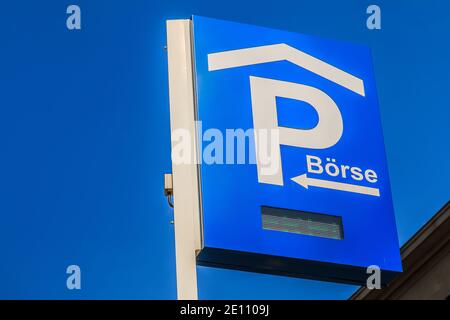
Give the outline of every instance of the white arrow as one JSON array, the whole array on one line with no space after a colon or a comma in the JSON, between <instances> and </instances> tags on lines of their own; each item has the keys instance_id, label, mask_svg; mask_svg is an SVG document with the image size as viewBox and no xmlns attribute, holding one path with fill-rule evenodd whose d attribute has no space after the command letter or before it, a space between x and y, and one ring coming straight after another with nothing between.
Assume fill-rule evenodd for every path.
<instances>
[{"instance_id":1,"label":"white arrow","mask_svg":"<svg viewBox=\"0 0 450 320\"><path fill-rule=\"evenodd\" d=\"M344 191L376 196L380 197L380 193L378 188L367 187L345 183L331 181L312 178L307 177L306 173L292 178L290 179L307 189L310 186L325 188Z\"/></svg>"}]
</instances>

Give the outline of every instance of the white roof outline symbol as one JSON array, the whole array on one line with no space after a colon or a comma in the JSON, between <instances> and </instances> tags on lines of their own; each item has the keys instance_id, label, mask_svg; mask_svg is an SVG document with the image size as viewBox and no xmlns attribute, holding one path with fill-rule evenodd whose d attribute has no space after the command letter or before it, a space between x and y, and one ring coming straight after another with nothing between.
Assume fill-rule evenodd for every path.
<instances>
[{"instance_id":1,"label":"white roof outline symbol","mask_svg":"<svg viewBox=\"0 0 450 320\"><path fill-rule=\"evenodd\" d=\"M362 96L365 96L364 81L350 74L308 54L284 43L232 50L208 54L208 70L213 71L264 63L280 61L288 61L294 64L318 75L342 86Z\"/></svg>"}]
</instances>

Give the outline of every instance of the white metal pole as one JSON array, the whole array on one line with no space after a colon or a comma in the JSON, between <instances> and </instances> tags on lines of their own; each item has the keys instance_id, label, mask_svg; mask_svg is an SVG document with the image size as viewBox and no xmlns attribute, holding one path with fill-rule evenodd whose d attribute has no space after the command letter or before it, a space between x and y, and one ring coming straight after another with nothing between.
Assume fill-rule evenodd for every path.
<instances>
[{"instance_id":1,"label":"white metal pole","mask_svg":"<svg viewBox=\"0 0 450 320\"><path fill-rule=\"evenodd\" d=\"M169 82L170 114L171 130L172 134L179 129L186 130L190 133L191 151L191 162L180 164L172 160L174 210L177 292L178 299L194 300L198 299L196 264L196 252L201 249L200 208L200 197L197 160L197 137L195 127L195 103L192 54L191 31L191 20L167 20L167 39ZM177 143L172 138L172 150Z\"/></svg>"}]
</instances>

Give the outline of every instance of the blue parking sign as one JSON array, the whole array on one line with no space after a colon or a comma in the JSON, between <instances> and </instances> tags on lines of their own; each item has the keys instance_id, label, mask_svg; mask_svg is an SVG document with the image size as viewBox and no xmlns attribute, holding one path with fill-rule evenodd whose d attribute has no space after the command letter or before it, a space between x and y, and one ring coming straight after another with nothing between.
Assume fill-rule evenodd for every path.
<instances>
[{"instance_id":1,"label":"blue parking sign","mask_svg":"<svg viewBox=\"0 0 450 320\"><path fill-rule=\"evenodd\" d=\"M370 50L364 46L306 35L195 16L193 20L193 33L197 114L203 156L201 166L202 249L197 258L199 264L257 272L351 283L365 283L369 265L381 268L381 282L386 283L402 270L372 62ZM243 141L246 153L241 155Z\"/></svg>"}]
</instances>

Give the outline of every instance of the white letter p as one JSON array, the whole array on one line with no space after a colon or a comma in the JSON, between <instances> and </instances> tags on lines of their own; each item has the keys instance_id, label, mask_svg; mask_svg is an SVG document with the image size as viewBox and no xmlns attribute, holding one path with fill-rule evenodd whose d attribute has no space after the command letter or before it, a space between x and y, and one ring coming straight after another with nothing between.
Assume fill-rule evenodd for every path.
<instances>
[{"instance_id":1,"label":"white letter p","mask_svg":"<svg viewBox=\"0 0 450 320\"><path fill-rule=\"evenodd\" d=\"M343 130L343 123L340 111L336 104L325 92L313 87L301 84L265 78L250 76L253 122L255 133L255 142L258 178L258 182L283 186L283 180L280 145L285 145L304 148L317 149L322 149L330 147L336 144L342 136ZM277 115L276 97L280 97L294 99L308 103L315 109L318 115L318 123L313 129L297 129L285 127L279 127ZM260 149L268 145L273 147L273 143L268 143L259 138L261 130L266 130L270 131L274 129L279 130L279 141L276 145L275 150L270 150L272 166L279 169L274 172L266 172L260 157L261 150Z\"/></svg>"}]
</instances>

